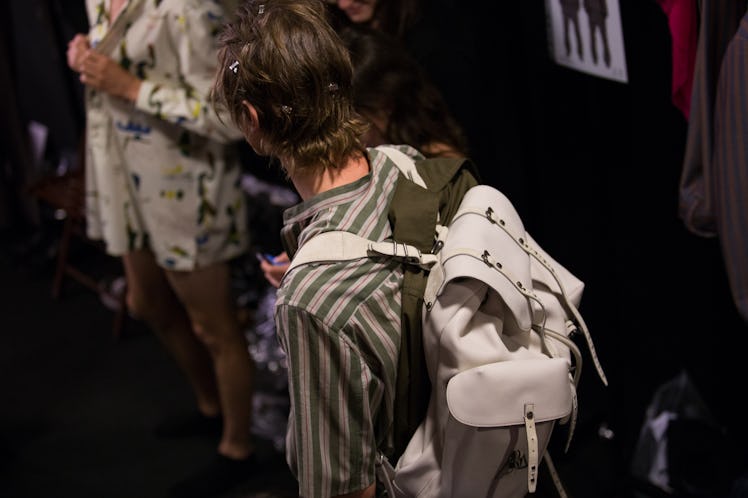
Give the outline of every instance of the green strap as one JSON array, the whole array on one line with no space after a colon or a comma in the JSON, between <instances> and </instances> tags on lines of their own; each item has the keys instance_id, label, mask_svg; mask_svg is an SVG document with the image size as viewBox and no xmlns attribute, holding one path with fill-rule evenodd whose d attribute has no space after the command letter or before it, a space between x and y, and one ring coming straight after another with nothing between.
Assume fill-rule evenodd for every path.
<instances>
[{"instance_id":1,"label":"green strap","mask_svg":"<svg viewBox=\"0 0 748 498\"><path fill-rule=\"evenodd\" d=\"M415 246L424 252L431 252L433 244L437 217L443 225L449 222L456 211L465 192L479 183L478 170L468 159L434 158L417 162L418 170L428 186L428 191L401 176L397 184L389 210L389 217L393 230L394 240ZM424 292L428 275L427 271L411 265L405 265L402 298L402 324L401 347L398 363L398 373L394 405L394 452L387 457L393 462L397 460L425 415L431 392L431 388L423 352L421 319Z\"/></svg>"}]
</instances>

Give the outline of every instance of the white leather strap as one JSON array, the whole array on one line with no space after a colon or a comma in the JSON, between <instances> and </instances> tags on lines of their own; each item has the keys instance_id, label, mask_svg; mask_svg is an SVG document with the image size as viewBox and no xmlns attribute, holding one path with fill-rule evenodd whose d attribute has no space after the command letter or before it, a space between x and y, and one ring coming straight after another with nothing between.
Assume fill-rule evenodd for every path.
<instances>
[{"instance_id":1,"label":"white leather strap","mask_svg":"<svg viewBox=\"0 0 748 498\"><path fill-rule=\"evenodd\" d=\"M562 482L551 457L549 452L546 451L543 458L548 468L549 473L560 498L568 498L568 494L566 492Z\"/></svg>"},{"instance_id":2,"label":"white leather strap","mask_svg":"<svg viewBox=\"0 0 748 498\"><path fill-rule=\"evenodd\" d=\"M425 269L428 269L437 262L437 257L430 253L423 253L414 246L402 243L397 243L393 242L373 242L369 244L368 249L370 254L392 257L402 260L405 264L417 265Z\"/></svg>"},{"instance_id":3,"label":"white leather strap","mask_svg":"<svg viewBox=\"0 0 748 498\"><path fill-rule=\"evenodd\" d=\"M528 490L530 494L536 492L539 459L538 456L538 440L535 422L535 414L534 416L535 406L533 403L526 403L524 409L524 417L528 447Z\"/></svg>"},{"instance_id":4,"label":"white leather strap","mask_svg":"<svg viewBox=\"0 0 748 498\"><path fill-rule=\"evenodd\" d=\"M437 257L429 253L423 253L413 246L405 244L392 242L374 242L353 233L342 231L328 231L317 235L308 240L295 254L287 272L296 267L303 264L327 262L346 261L357 259L363 259L378 255L396 258L406 263L420 266L427 269L437 262Z\"/></svg>"},{"instance_id":5,"label":"white leather strap","mask_svg":"<svg viewBox=\"0 0 748 498\"><path fill-rule=\"evenodd\" d=\"M295 254L287 272L300 265L315 262L323 262L346 261L367 258L370 241L353 233L341 231L329 231L316 235L304 243Z\"/></svg>"},{"instance_id":6,"label":"white leather strap","mask_svg":"<svg viewBox=\"0 0 748 498\"><path fill-rule=\"evenodd\" d=\"M387 496L394 498L398 495L395 494L393 482L395 475L395 470L387 458L383 453L379 452L375 464L375 472L380 482L384 485Z\"/></svg>"}]
</instances>

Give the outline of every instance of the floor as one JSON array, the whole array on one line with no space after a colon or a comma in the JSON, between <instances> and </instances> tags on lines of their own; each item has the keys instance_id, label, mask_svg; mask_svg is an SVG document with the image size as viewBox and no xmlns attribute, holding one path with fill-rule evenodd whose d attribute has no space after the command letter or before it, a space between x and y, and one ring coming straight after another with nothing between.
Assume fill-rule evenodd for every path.
<instances>
[{"instance_id":1,"label":"floor","mask_svg":"<svg viewBox=\"0 0 748 498\"><path fill-rule=\"evenodd\" d=\"M138 322L128 317L121 338L111 337L113 312L102 304L97 295L68 279L60 300L51 299L52 266L43 253L12 250L5 243L0 254L0 304L3 320L0 330L0 430L0 498L163 498L170 486L214 456L216 441L203 438L159 440L152 431L162 417L191 409L191 396L179 372L152 335ZM245 497L282 498L296 495L296 484L282 457L269 442L260 442L267 467L227 494L226 498ZM99 272L103 280L116 276L117 266L94 252L81 249L76 256L85 266Z\"/></svg>"}]
</instances>

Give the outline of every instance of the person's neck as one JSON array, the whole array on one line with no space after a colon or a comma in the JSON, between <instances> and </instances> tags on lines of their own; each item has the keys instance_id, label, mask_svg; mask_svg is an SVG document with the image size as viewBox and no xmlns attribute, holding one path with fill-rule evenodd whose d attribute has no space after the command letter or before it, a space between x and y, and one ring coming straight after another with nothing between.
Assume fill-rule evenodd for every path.
<instances>
[{"instance_id":1,"label":"person's neck","mask_svg":"<svg viewBox=\"0 0 748 498\"><path fill-rule=\"evenodd\" d=\"M302 199L306 200L316 195L329 190L352 183L369 174L369 166L367 157L364 155L355 155L348 158L342 167L335 169L329 168L325 169L323 173L317 173L312 175L298 174L292 175L291 180Z\"/></svg>"}]
</instances>

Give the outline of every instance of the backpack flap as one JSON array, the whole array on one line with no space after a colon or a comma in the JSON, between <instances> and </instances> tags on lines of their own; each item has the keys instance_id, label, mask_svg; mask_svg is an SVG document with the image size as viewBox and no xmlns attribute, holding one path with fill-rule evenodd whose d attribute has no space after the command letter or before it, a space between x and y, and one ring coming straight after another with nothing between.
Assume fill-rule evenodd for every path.
<instances>
[{"instance_id":1,"label":"backpack flap","mask_svg":"<svg viewBox=\"0 0 748 498\"><path fill-rule=\"evenodd\" d=\"M460 423L474 427L505 427L515 425L525 425L525 405L534 404L534 419L536 423L564 418L572 412L572 393L569 387L568 364L566 360L558 358L542 358L500 362L479 366L456 374L448 383L446 396L450 414Z\"/></svg>"},{"instance_id":2,"label":"backpack flap","mask_svg":"<svg viewBox=\"0 0 748 498\"><path fill-rule=\"evenodd\" d=\"M485 185L480 185L470 189L466 194L444 237L443 246L439 254L441 268L432 269L424 298L427 310L442 292L446 283L459 278L474 278L485 282L500 295L510 310L519 331L527 332L531 329L534 315L538 306L537 300L532 299L532 280L529 256L520 243L525 232L522 222L508 199L496 189Z\"/></svg>"}]
</instances>

